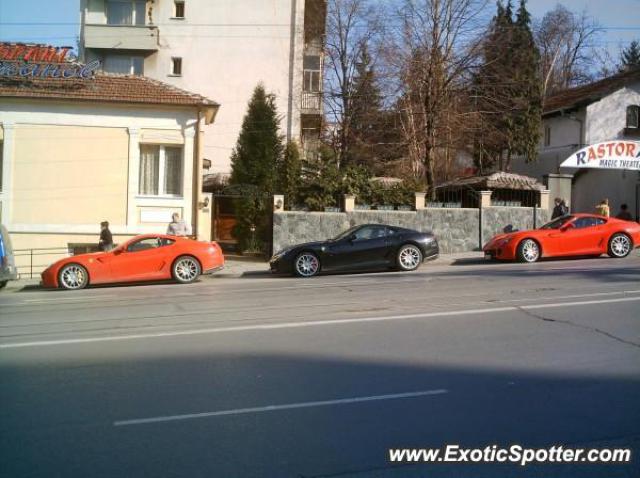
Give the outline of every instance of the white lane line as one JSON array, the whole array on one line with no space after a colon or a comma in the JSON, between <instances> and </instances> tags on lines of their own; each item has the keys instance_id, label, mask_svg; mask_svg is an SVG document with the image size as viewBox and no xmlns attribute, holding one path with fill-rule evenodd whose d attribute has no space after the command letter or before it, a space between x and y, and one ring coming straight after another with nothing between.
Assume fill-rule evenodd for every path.
<instances>
[{"instance_id":1,"label":"white lane line","mask_svg":"<svg viewBox=\"0 0 640 478\"><path fill-rule=\"evenodd\" d=\"M585 294L578 294L558 296L543 296L538 298L537 300L545 300L577 298L588 297L609 296L618 295L635 294L640 293L640 290L622 290L624 291L610 292L593 293ZM531 297L526 299L515 299L493 300L486 300L483 302L498 303L502 303L521 302L532 301ZM468 296L471 297L478 297L476 296Z\"/></svg>"},{"instance_id":2,"label":"white lane line","mask_svg":"<svg viewBox=\"0 0 640 478\"><path fill-rule=\"evenodd\" d=\"M10 343L0 344L0 349L5 349L90 343L170 337L249 331L270 330L339 325L372 322L394 321L440 317L472 315L524 310L606 304L613 303L640 301L640 297L630 297L624 298L543 304L475 309L465 309L461 310L402 315L326 320L320 320L296 322L287 322L271 324L258 324L242 326L234 326L164 332L71 339Z\"/></svg>"},{"instance_id":3,"label":"white lane line","mask_svg":"<svg viewBox=\"0 0 640 478\"><path fill-rule=\"evenodd\" d=\"M89 299L95 299L112 298L117 296L111 295L104 295L100 296L88 296L66 297L61 297L41 299L24 299L23 302L28 303L43 303L65 301L81 301Z\"/></svg>"},{"instance_id":4,"label":"white lane line","mask_svg":"<svg viewBox=\"0 0 640 478\"><path fill-rule=\"evenodd\" d=\"M445 389L430 390L392 394L347 398L321 401L317 401L265 406L207 412L145 418L114 421L113 426L126 426L201 418L223 416L227 416L247 414L306 408L339 405L376 401L427 396L445 394L449 391Z\"/></svg>"}]
</instances>

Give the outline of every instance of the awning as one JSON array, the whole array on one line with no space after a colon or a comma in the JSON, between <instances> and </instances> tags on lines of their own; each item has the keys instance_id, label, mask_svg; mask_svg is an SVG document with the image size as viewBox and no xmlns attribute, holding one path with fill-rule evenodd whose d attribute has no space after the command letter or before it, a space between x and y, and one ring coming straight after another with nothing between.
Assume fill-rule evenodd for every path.
<instances>
[{"instance_id":1,"label":"awning","mask_svg":"<svg viewBox=\"0 0 640 478\"><path fill-rule=\"evenodd\" d=\"M618 140L598 143L586 147L573 154L562 163L559 167L574 168L591 168L617 170L640 170L640 142L636 141Z\"/></svg>"}]
</instances>

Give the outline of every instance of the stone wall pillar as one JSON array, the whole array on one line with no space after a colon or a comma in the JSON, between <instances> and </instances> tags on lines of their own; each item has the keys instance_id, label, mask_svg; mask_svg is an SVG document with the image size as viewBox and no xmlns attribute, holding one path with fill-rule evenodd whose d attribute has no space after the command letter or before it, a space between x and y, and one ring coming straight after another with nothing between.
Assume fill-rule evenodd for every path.
<instances>
[{"instance_id":1,"label":"stone wall pillar","mask_svg":"<svg viewBox=\"0 0 640 478\"><path fill-rule=\"evenodd\" d=\"M426 193L422 192L416 192L415 195L415 207L416 211L418 210L422 210L426 208Z\"/></svg>"},{"instance_id":2,"label":"stone wall pillar","mask_svg":"<svg viewBox=\"0 0 640 478\"><path fill-rule=\"evenodd\" d=\"M549 210L551 205L550 202L550 191L548 190L542 190L538 191L538 200L539 208L543 210Z\"/></svg>"},{"instance_id":3,"label":"stone wall pillar","mask_svg":"<svg viewBox=\"0 0 640 478\"><path fill-rule=\"evenodd\" d=\"M480 201L479 207L484 208L491 207L491 199L492 191L479 191L480 197Z\"/></svg>"},{"instance_id":4,"label":"stone wall pillar","mask_svg":"<svg viewBox=\"0 0 640 478\"><path fill-rule=\"evenodd\" d=\"M283 195L274 195L273 198L273 212L283 212L284 210L285 200L285 196Z\"/></svg>"},{"instance_id":5,"label":"stone wall pillar","mask_svg":"<svg viewBox=\"0 0 640 478\"><path fill-rule=\"evenodd\" d=\"M351 212L355 210L355 195L348 194L344 194L344 212Z\"/></svg>"}]
</instances>

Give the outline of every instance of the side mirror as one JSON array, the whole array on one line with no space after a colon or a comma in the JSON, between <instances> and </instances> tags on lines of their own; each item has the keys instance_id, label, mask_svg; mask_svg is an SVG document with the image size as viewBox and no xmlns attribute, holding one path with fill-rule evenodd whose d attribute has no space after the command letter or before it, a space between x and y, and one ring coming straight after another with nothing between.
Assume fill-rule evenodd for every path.
<instances>
[{"instance_id":1,"label":"side mirror","mask_svg":"<svg viewBox=\"0 0 640 478\"><path fill-rule=\"evenodd\" d=\"M353 234L349 236L348 239L349 242L354 242L357 238L358 237L354 234Z\"/></svg>"}]
</instances>

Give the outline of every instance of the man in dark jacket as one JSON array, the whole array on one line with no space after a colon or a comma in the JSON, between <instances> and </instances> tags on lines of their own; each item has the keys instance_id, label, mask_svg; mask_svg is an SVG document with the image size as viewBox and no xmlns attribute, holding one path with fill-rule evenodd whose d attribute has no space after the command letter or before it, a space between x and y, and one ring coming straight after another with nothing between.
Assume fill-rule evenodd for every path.
<instances>
[{"instance_id":1,"label":"man in dark jacket","mask_svg":"<svg viewBox=\"0 0 640 478\"><path fill-rule=\"evenodd\" d=\"M110 251L113 247L113 242L112 235L109 229L109 225L108 221L104 221L100 223L101 228L99 244L99 249L103 251Z\"/></svg>"},{"instance_id":2,"label":"man in dark jacket","mask_svg":"<svg viewBox=\"0 0 640 478\"><path fill-rule=\"evenodd\" d=\"M567 207L565 202L562 198L558 197L555 200L555 206L553 210L551 219L554 219L558 217L561 217L568 214L568 207Z\"/></svg>"}]
</instances>

